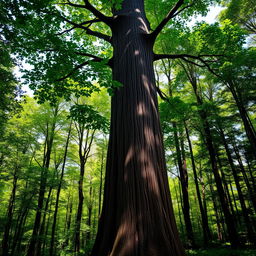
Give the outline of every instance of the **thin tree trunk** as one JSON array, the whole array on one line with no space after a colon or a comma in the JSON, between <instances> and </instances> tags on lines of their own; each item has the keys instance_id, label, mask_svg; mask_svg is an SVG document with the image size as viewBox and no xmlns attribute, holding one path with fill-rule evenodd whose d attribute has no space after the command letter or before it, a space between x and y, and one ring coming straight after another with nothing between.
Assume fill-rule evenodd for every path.
<instances>
[{"instance_id":1,"label":"thin tree trunk","mask_svg":"<svg viewBox=\"0 0 256 256\"><path fill-rule=\"evenodd\" d=\"M13 212L16 196L17 183L18 177L17 175L18 169L17 165L14 170L13 179L12 185L13 183L12 191L10 196L8 208L7 213L7 221L5 225L3 238L2 243L3 256L9 256L10 231L12 223L13 216Z\"/></svg>"},{"instance_id":2,"label":"thin tree trunk","mask_svg":"<svg viewBox=\"0 0 256 256\"><path fill-rule=\"evenodd\" d=\"M77 213L76 217L75 230L74 247L74 251L76 255L80 253L81 246L80 235L81 222L82 218L83 206L84 199L83 190L83 186L85 169L85 165L87 161L90 151L92 143L94 138L95 130L91 133L91 138L89 138L89 134L90 132L91 131L87 130L85 141L85 145L83 144L84 142L84 132L85 126L83 126L85 125L79 126L79 148L80 168L80 173L78 187L78 193L79 197Z\"/></svg>"},{"instance_id":3,"label":"thin tree trunk","mask_svg":"<svg viewBox=\"0 0 256 256\"><path fill-rule=\"evenodd\" d=\"M240 114L241 118L243 122L246 134L251 146L254 153L254 157L256 157L256 132L254 128L246 110L242 101L241 97L239 97L239 93L236 89L236 85L232 82L234 81L230 81L229 84L228 88L229 88L232 94L235 101Z\"/></svg>"},{"instance_id":4,"label":"thin tree trunk","mask_svg":"<svg viewBox=\"0 0 256 256\"><path fill-rule=\"evenodd\" d=\"M43 242L42 250L42 254L43 256L46 255L45 251L47 246L47 237L49 229L50 222L51 216L51 210L53 203L53 199L51 196L49 210L47 216L48 214L48 216L45 228ZM48 255L48 253L46 254Z\"/></svg>"},{"instance_id":5,"label":"thin tree trunk","mask_svg":"<svg viewBox=\"0 0 256 256\"><path fill-rule=\"evenodd\" d=\"M102 149L101 165L100 172L100 181L99 194L99 198L98 213L99 218L101 213L102 195L103 181L103 174L104 158L104 153L103 155L104 150Z\"/></svg>"},{"instance_id":6,"label":"thin tree trunk","mask_svg":"<svg viewBox=\"0 0 256 256\"><path fill-rule=\"evenodd\" d=\"M177 189L175 184L175 180L173 178L173 184L175 193L176 201L177 199L178 214L180 225L180 232L182 235L183 237L185 233L184 228L184 226L182 221L182 217L181 217L182 215L181 210L182 206L181 208L181 203L179 199L181 197L179 197Z\"/></svg>"},{"instance_id":7,"label":"thin tree trunk","mask_svg":"<svg viewBox=\"0 0 256 256\"><path fill-rule=\"evenodd\" d=\"M64 248L66 246L68 246L70 237L71 220L72 220L73 204L73 195L70 202L68 202L67 207L66 226L65 233L66 239L64 244Z\"/></svg>"},{"instance_id":8,"label":"thin tree trunk","mask_svg":"<svg viewBox=\"0 0 256 256\"><path fill-rule=\"evenodd\" d=\"M216 149L215 149L211 132L209 123L207 119L207 113L202 109L198 111L201 119L203 126L204 133L206 145L209 155L212 169L217 189L221 206L224 216L228 234L231 245L233 248L237 248L240 244L238 235L235 224L234 219L230 211L228 204L228 200L227 196L224 191L221 178L219 172L217 162L217 158ZM197 79L193 70L190 74L186 68L185 70L188 75L196 97L198 106L203 107L203 102L201 98L198 93L197 83Z\"/></svg>"},{"instance_id":9,"label":"thin tree trunk","mask_svg":"<svg viewBox=\"0 0 256 256\"><path fill-rule=\"evenodd\" d=\"M245 183L247 187L249 195L250 198L255 212L256 214L256 194L253 190L250 183L245 170L240 154L238 149L233 140L233 145L234 151L240 167L240 169L243 175Z\"/></svg>"},{"instance_id":10,"label":"thin tree trunk","mask_svg":"<svg viewBox=\"0 0 256 256\"><path fill-rule=\"evenodd\" d=\"M179 170L180 172L180 179L182 188L183 204L183 212L185 223L188 241L188 246L194 248L196 247L194 237L191 219L190 214L190 206L189 202L188 185L188 174L187 170L185 152L184 147L184 143L182 139L179 142L179 139L177 131L177 127L176 123L173 123L174 133L175 142L177 154Z\"/></svg>"},{"instance_id":11,"label":"thin tree trunk","mask_svg":"<svg viewBox=\"0 0 256 256\"><path fill-rule=\"evenodd\" d=\"M244 198L240 184L239 179L235 166L233 162L233 160L227 141L224 132L220 126L220 134L222 138L224 145L231 169L235 182L239 199L242 210L242 212L247 230L248 238L251 242L255 242L254 237L252 226L252 224L250 220L249 215L245 202Z\"/></svg>"},{"instance_id":12,"label":"thin tree trunk","mask_svg":"<svg viewBox=\"0 0 256 256\"><path fill-rule=\"evenodd\" d=\"M69 127L68 134L65 146L65 148L63 160L61 172L60 179L57 190L56 197L55 208L54 213L52 226L51 233L51 238L49 254L51 256L53 256L55 243L55 235L57 219L58 210L59 204L59 200L62 184L64 175L66 160L67 156L68 148L70 137L72 125L72 122L71 122Z\"/></svg>"},{"instance_id":13,"label":"thin tree trunk","mask_svg":"<svg viewBox=\"0 0 256 256\"><path fill-rule=\"evenodd\" d=\"M212 183L212 179L209 179L210 185L209 184L210 188L214 209L215 214L216 218L217 232L218 240L222 242L224 239L224 229L221 228L221 224L222 222L218 212L218 206L216 201L216 197L214 192L213 187L211 183Z\"/></svg>"},{"instance_id":14,"label":"thin tree trunk","mask_svg":"<svg viewBox=\"0 0 256 256\"><path fill-rule=\"evenodd\" d=\"M89 194L89 198L87 207L88 211L87 224L86 222L88 229L88 231L86 233L86 243L91 240L91 224L93 205L92 192L93 194L92 187L92 183L90 180Z\"/></svg>"},{"instance_id":15,"label":"thin tree trunk","mask_svg":"<svg viewBox=\"0 0 256 256\"><path fill-rule=\"evenodd\" d=\"M41 219L44 203L44 199L46 188L48 170L50 165L51 154L52 150L53 143L55 130L56 126L56 118L59 110L59 106L57 106L54 111L54 115L53 117L54 119L52 125L50 133L48 129L48 123L47 126L47 132L45 142L45 153L43 161L42 171L41 172L40 185L38 198L37 209L34 224L32 235L29 246L27 254L27 256L37 256L40 254L40 250L39 235L41 223Z\"/></svg>"},{"instance_id":16,"label":"thin tree trunk","mask_svg":"<svg viewBox=\"0 0 256 256\"><path fill-rule=\"evenodd\" d=\"M204 209L201 197L200 190L199 186L197 173L195 163L193 152L192 144L190 138L187 126L185 122L184 123L185 130L186 132L187 140L189 145L191 160L194 178L196 189L197 197L199 205L200 212L201 216L203 233L204 243L206 246L211 238L212 238L208 222L207 215L206 211Z\"/></svg>"},{"instance_id":17,"label":"thin tree trunk","mask_svg":"<svg viewBox=\"0 0 256 256\"><path fill-rule=\"evenodd\" d=\"M42 221L39 232L39 238L37 244L37 256L40 256L42 252L41 251L41 247L45 242L46 237L47 235L45 231L45 226L46 218L48 211L48 206L51 198L52 190L52 186L51 186L48 193L45 203L44 212L43 216Z\"/></svg>"},{"instance_id":18,"label":"thin tree trunk","mask_svg":"<svg viewBox=\"0 0 256 256\"><path fill-rule=\"evenodd\" d=\"M221 160L219 154L217 153L216 155L218 163L221 176L221 178L224 188L225 193L227 196L227 198L229 206L231 213L234 218L234 222L236 222L236 217L230 193L228 186L226 175L224 172Z\"/></svg>"},{"instance_id":19,"label":"thin tree trunk","mask_svg":"<svg viewBox=\"0 0 256 256\"><path fill-rule=\"evenodd\" d=\"M79 251L80 253L80 248L81 244L80 243L80 230L82 217L83 205L84 200L83 189L83 183L85 167L84 164L81 164L80 169L79 187L78 189L79 193L79 198L77 214L76 218L75 231L75 236L74 245L75 255L78 255Z\"/></svg>"}]
</instances>

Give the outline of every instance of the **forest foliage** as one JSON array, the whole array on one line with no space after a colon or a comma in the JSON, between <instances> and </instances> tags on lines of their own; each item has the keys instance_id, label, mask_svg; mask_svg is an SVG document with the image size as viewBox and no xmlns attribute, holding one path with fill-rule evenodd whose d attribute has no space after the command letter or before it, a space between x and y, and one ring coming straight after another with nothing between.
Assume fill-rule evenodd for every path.
<instances>
[{"instance_id":1,"label":"forest foliage","mask_svg":"<svg viewBox=\"0 0 256 256\"><path fill-rule=\"evenodd\" d=\"M96 236L103 203L104 183L111 119L111 98L125 86L112 78L113 53L112 32L108 25L113 10L117 13L122 7L122 0L103 1L1 0L0 5L0 235L1 239L0 254L4 256L61 255L90 255ZM183 1L185 7L169 21L154 42L154 67L169 184L174 213L181 240L189 255L255 255L256 235L256 53L255 39L256 28L255 5L252 0L200 1ZM167 11L179 1L146 0L144 5L152 32L165 16ZM214 23L198 22L191 26L189 22L194 20L200 15L204 15L216 5L221 5L223 9ZM33 91L33 96L27 95L21 88L26 85ZM224 248L233 247L237 238L239 250L228 251ZM222 248L205 251L209 246ZM22 76L17 77L17 66ZM86 8L80 8L85 2Z\"/></svg>"}]
</instances>

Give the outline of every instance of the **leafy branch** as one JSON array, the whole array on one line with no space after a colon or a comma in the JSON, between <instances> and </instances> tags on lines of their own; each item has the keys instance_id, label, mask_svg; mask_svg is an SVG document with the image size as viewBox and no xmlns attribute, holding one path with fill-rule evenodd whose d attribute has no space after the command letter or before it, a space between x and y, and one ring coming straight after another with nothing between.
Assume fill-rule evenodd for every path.
<instances>
[{"instance_id":1,"label":"leafy branch","mask_svg":"<svg viewBox=\"0 0 256 256\"><path fill-rule=\"evenodd\" d=\"M97 18L101 21L110 26L111 26L112 22L112 17L110 17L106 16L94 7L89 1L90 0L84 0L84 4L76 4L70 1L70 0L66 0L68 1L60 4L67 5L77 8L81 8L86 9L89 11Z\"/></svg>"},{"instance_id":2,"label":"leafy branch","mask_svg":"<svg viewBox=\"0 0 256 256\"><path fill-rule=\"evenodd\" d=\"M154 41L155 41L157 37L161 32L167 23L173 18L179 14L186 9L192 6L194 4L189 4L180 9L180 7L184 4L184 0L178 0L178 1L169 12L150 35L151 39Z\"/></svg>"}]
</instances>

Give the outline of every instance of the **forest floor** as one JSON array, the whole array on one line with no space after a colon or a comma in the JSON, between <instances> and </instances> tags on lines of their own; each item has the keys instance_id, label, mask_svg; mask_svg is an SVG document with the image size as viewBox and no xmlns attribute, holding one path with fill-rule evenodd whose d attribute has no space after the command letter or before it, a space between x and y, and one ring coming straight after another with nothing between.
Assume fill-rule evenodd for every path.
<instances>
[{"instance_id":1,"label":"forest floor","mask_svg":"<svg viewBox=\"0 0 256 256\"><path fill-rule=\"evenodd\" d=\"M256 256L256 250L248 249L235 250L224 248L215 248L213 249L207 249L193 250L189 250L187 254L189 256Z\"/></svg>"}]
</instances>

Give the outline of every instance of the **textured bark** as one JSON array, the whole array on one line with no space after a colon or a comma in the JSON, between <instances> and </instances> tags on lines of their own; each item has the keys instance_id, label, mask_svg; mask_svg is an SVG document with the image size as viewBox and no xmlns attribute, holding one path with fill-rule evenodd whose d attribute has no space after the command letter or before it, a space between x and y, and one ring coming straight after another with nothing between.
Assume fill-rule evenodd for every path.
<instances>
[{"instance_id":1,"label":"textured bark","mask_svg":"<svg viewBox=\"0 0 256 256\"><path fill-rule=\"evenodd\" d=\"M187 126L185 122L184 123L185 130L186 132L187 140L189 145L191 160L194 178L196 188L197 198L199 206L201 216L203 233L204 243L206 246L211 238L212 238L208 222L207 214L203 206L198 180L198 176L197 173L196 168L193 151L192 145L189 134Z\"/></svg>"},{"instance_id":2,"label":"textured bark","mask_svg":"<svg viewBox=\"0 0 256 256\"><path fill-rule=\"evenodd\" d=\"M116 91L112 99L110 135L106 171L103 206L95 244L91 255L96 256L154 256L170 255L180 256L185 254L179 239L172 208L164 155L162 136L160 126L154 73L153 68L153 45L148 36L149 31L148 22L145 16L143 0L124 0L120 11L115 13L116 17L112 27L113 37L112 41L114 49L113 66L113 78L122 83L123 87Z\"/></svg>"}]
</instances>

